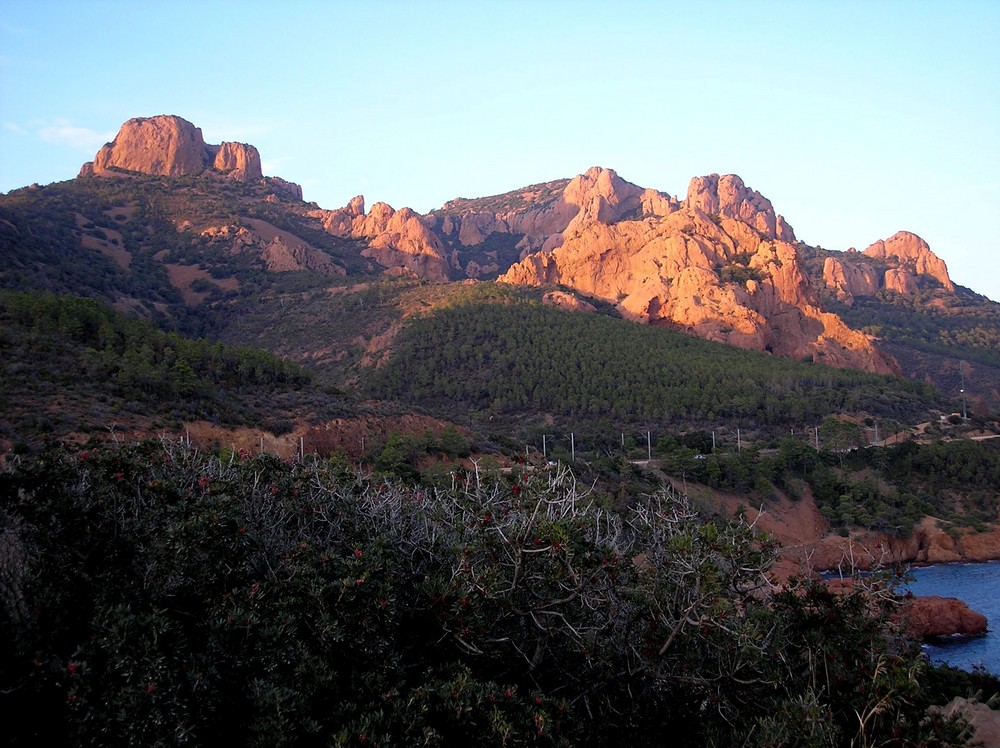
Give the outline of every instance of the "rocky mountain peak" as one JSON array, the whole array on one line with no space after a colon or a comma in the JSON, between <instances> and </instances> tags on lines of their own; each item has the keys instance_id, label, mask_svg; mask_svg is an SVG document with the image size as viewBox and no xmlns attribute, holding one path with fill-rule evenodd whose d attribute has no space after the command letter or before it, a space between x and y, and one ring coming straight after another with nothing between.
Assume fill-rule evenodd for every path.
<instances>
[{"instance_id":1,"label":"rocky mountain peak","mask_svg":"<svg viewBox=\"0 0 1000 748\"><path fill-rule=\"evenodd\" d=\"M564 231L583 223L595 221L609 224L641 214L663 216L677 209L677 203L664 193L642 188L623 179L612 169L594 166L571 180L563 191L562 201L568 205L578 206L579 210Z\"/></svg>"},{"instance_id":2,"label":"rocky mountain peak","mask_svg":"<svg viewBox=\"0 0 1000 748\"><path fill-rule=\"evenodd\" d=\"M133 118L124 123L113 141L104 145L98 152L93 161L83 165L79 176L106 175L122 171L153 175L172 176L198 175L209 169L227 174L238 181L248 181L262 179L260 155L254 146L242 143L226 142L219 145L205 144L201 129L184 119L174 115L157 116Z\"/></svg>"},{"instance_id":3,"label":"rocky mountain peak","mask_svg":"<svg viewBox=\"0 0 1000 748\"><path fill-rule=\"evenodd\" d=\"M823 284L842 302L852 304L855 297L871 296L883 289L904 295L914 293L921 288L926 278L933 278L946 292L955 293L955 287L949 276L945 263L933 253L927 243L917 235L906 231L900 231L887 239L876 241L860 253L852 248L844 253L834 252L825 258L823 268Z\"/></svg>"},{"instance_id":4,"label":"rocky mountain peak","mask_svg":"<svg viewBox=\"0 0 1000 748\"><path fill-rule=\"evenodd\" d=\"M681 204L664 197L664 211L647 210L643 196L650 193L621 180L610 170L590 170L567 185L564 202L574 199L585 206L564 231L548 240L541 250L526 255L498 279L503 282L524 285L561 285L617 304L623 315L641 322L673 326L712 340L792 358L809 358L834 365L888 373L898 371L895 361L874 347L871 337L848 328L838 316L823 311L793 242L795 235L768 200L733 175L710 175L692 180L687 199Z\"/></svg>"},{"instance_id":5,"label":"rocky mountain peak","mask_svg":"<svg viewBox=\"0 0 1000 748\"><path fill-rule=\"evenodd\" d=\"M708 215L723 216L740 221L752 227L768 238L791 242L795 241L794 232L781 215L776 214L770 201L760 193L747 187L739 176L732 174L722 175L711 174L693 178L690 182L684 206L690 209L698 209Z\"/></svg>"},{"instance_id":6,"label":"rocky mountain peak","mask_svg":"<svg viewBox=\"0 0 1000 748\"><path fill-rule=\"evenodd\" d=\"M862 251L865 256L880 260L895 261L905 269L910 269L917 275L923 275L932 277L939 281L946 290L953 293L956 289L949 276L946 263L933 253L927 243L920 237L908 231L899 231L887 239L877 241Z\"/></svg>"}]
</instances>

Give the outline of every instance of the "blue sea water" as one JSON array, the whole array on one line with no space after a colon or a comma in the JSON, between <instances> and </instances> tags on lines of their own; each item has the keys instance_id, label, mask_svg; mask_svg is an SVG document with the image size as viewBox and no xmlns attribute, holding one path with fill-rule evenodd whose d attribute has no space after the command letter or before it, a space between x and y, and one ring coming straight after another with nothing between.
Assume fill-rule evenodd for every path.
<instances>
[{"instance_id":1,"label":"blue sea water","mask_svg":"<svg viewBox=\"0 0 1000 748\"><path fill-rule=\"evenodd\" d=\"M932 661L945 663L961 669L970 670L977 665L981 665L994 675L1000 676L1000 561L972 564L946 564L910 569L914 578L906 587L916 595L927 596L934 595L957 598L967 603L971 609L988 617L988 633L982 637L966 638L956 638L925 645L925 650Z\"/></svg>"}]
</instances>

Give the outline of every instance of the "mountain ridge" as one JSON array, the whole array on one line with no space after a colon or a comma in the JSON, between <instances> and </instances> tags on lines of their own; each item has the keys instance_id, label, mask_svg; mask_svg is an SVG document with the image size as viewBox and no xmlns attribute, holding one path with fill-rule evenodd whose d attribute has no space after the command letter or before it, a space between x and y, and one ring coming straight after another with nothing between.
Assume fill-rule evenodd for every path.
<instances>
[{"instance_id":1,"label":"mountain ridge","mask_svg":"<svg viewBox=\"0 0 1000 748\"><path fill-rule=\"evenodd\" d=\"M455 199L426 214L376 201L368 210L362 195L333 210L303 202L299 185L260 174L257 149L246 144L206 145L198 128L178 116L129 119L112 142L103 146L72 183L119 183L120 205L104 208L115 220L78 215L74 239L118 262L117 272L132 273L140 229L165 245L148 256L150 270L168 275L165 295L178 292L192 309L248 287L238 277L259 270L269 274L316 273L328 279L343 276L402 275L434 282L493 279L522 285L563 286L560 297L571 306L589 297L614 304L621 315L637 321L666 325L709 339L781 355L873 371L902 373L875 334L845 323L841 310L863 298L870 307L882 295L933 294L930 304L953 307L957 293L944 263L918 235L903 231L875 242L862 252L835 253L805 245L770 201L734 174L692 177L685 199L625 181L612 169L593 167L576 176L531 185L494 196ZM174 216L171 236L135 212L142 200L162 203L157 210ZM149 183L145 199L129 198L128 180L156 178L172 181ZM13 244L24 240L14 220L0 224L0 239ZM219 208L203 211L198 201L211 198ZM158 185L183 199L157 195ZM223 195L233 195L240 204L224 205ZM206 213L200 221L184 211Z\"/></svg>"}]
</instances>

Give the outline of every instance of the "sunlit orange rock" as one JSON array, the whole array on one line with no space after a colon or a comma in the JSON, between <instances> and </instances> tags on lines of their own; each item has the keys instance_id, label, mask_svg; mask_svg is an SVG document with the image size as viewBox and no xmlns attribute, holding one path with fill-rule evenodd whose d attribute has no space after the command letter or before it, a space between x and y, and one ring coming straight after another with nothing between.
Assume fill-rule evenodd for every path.
<instances>
[{"instance_id":1,"label":"sunlit orange rock","mask_svg":"<svg viewBox=\"0 0 1000 748\"><path fill-rule=\"evenodd\" d=\"M911 232L901 231L886 239L877 241L864 250L863 255L882 260L894 260L911 269L914 274L932 277L939 281L945 290L953 293L955 288L949 276L945 262L935 255L924 240Z\"/></svg>"},{"instance_id":2,"label":"sunlit orange rock","mask_svg":"<svg viewBox=\"0 0 1000 748\"><path fill-rule=\"evenodd\" d=\"M766 198L746 187L738 177L712 175L693 179L684 204L663 196L658 211L643 212L643 190L619 186L613 173L591 171L567 185L566 194L582 207L559 235L547 238L539 251L527 255L498 279L518 285L561 285L616 303L624 315L639 321L673 326L707 339L793 358L806 358L836 366L858 368L884 373L898 373L896 361L876 348L871 337L848 327L837 315L823 312L793 243L795 234Z\"/></svg>"},{"instance_id":3,"label":"sunlit orange rock","mask_svg":"<svg viewBox=\"0 0 1000 748\"><path fill-rule=\"evenodd\" d=\"M262 179L260 155L255 147L244 143L225 142L220 145L206 145L200 129L183 118L172 115L157 116L133 118L124 123L113 141L104 145L98 152L93 161L82 165L80 176L100 176L124 172L168 176L198 175L210 169L225 174L241 182Z\"/></svg>"}]
</instances>

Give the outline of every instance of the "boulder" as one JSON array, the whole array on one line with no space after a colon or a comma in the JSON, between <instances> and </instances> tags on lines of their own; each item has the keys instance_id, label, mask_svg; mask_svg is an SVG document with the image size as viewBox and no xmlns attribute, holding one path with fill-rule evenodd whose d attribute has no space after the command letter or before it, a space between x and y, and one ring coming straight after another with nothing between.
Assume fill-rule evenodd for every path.
<instances>
[{"instance_id":1,"label":"boulder","mask_svg":"<svg viewBox=\"0 0 1000 748\"><path fill-rule=\"evenodd\" d=\"M932 707L933 710L943 713L946 717L957 715L963 718L972 730L972 734L968 741L968 745L973 747L994 748L1000 745L1000 713L985 703L970 700L960 697L956 697L944 707Z\"/></svg>"},{"instance_id":2,"label":"boulder","mask_svg":"<svg viewBox=\"0 0 1000 748\"><path fill-rule=\"evenodd\" d=\"M212 168L223 173L228 173L238 181L245 182L262 178L261 162L259 153L255 147L247 144L231 142L223 142L215 151Z\"/></svg>"},{"instance_id":3,"label":"boulder","mask_svg":"<svg viewBox=\"0 0 1000 748\"><path fill-rule=\"evenodd\" d=\"M966 603L955 598L928 596L906 599L902 614L911 635L922 640L954 635L975 636L985 634L988 622L985 616L970 609Z\"/></svg>"},{"instance_id":4,"label":"boulder","mask_svg":"<svg viewBox=\"0 0 1000 748\"><path fill-rule=\"evenodd\" d=\"M123 124L114 140L101 148L94 158L92 170L96 174L117 170L122 170L154 175L179 176L201 173L205 168L209 154L200 129L178 116L161 115L147 118L133 118Z\"/></svg>"}]
</instances>

